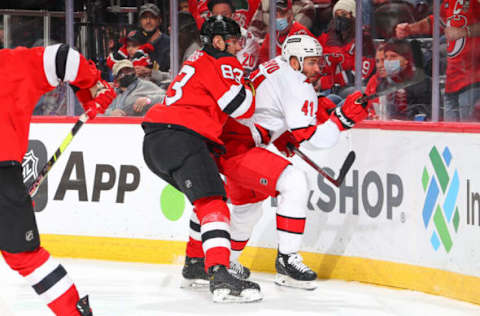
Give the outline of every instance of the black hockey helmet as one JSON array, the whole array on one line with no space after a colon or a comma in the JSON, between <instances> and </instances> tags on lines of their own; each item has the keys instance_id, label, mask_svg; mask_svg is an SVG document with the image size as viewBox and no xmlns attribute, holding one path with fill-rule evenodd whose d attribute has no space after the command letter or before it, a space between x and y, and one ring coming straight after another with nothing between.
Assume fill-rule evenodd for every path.
<instances>
[{"instance_id":1,"label":"black hockey helmet","mask_svg":"<svg viewBox=\"0 0 480 316\"><path fill-rule=\"evenodd\" d=\"M232 19L223 16L217 15L219 16L213 16L207 19L203 24L200 33L200 37L203 44L207 46L212 46L212 40L216 35L220 35L225 41L230 38L241 38L241 33L240 26Z\"/></svg>"}]
</instances>

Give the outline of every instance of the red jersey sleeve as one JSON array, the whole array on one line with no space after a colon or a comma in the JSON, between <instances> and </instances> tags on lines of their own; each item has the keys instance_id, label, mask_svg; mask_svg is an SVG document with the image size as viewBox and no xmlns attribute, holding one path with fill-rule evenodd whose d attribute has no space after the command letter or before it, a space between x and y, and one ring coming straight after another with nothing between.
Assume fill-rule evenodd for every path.
<instances>
[{"instance_id":1,"label":"red jersey sleeve","mask_svg":"<svg viewBox=\"0 0 480 316\"><path fill-rule=\"evenodd\" d=\"M85 88L89 88L95 85L100 78L100 73L97 69L94 63L86 60L85 57L75 50L64 44L57 44L55 45L47 46L44 51L43 56L44 71L48 82L52 87L56 87L61 81L68 82L74 86L81 89ZM65 64L64 68L58 69L56 65Z\"/></svg>"},{"instance_id":2,"label":"red jersey sleeve","mask_svg":"<svg viewBox=\"0 0 480 316\"><path fill-rule=\"evenodd\" d=\"M207 90L209 91L223 112L234 118L245 118L250 116L253 114L254 106L252 90L244 85L244 74L243 69L238 60L233 56L231 57L222 57L217 59L213 59L215 62L215 68L218 74L214 76L205 71L200 71L203 77L203 81Z\"/></svg>"}]
</instances>

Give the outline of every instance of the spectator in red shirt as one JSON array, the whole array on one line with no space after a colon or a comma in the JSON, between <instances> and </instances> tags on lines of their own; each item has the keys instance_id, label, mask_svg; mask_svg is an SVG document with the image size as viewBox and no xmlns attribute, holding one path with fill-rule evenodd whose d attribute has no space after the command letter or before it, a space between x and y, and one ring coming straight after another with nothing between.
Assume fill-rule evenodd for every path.
<instances>
[{"instance_id":1,"label":"spectator in red shirt","mask_svg":"<svg viewBox=\"0 0 480 316\"><path fill-rule=\"evenodd\" d=\"M467 121L473 119L474 104L480 99L480 60L478 56L480 45L480 1L446 0L442 2L440 12L441 24L447 40L447 64L444 103L445 107L444 119L451 121ZM395 30L397 38L404 38L411 35L424 34L432 34L433 27L433 15L414 23L402 23L397 25Z\"/></svg>"},{"instance_id":2,"label":"spectator in red shirt","mask_svg":"<svg viewBox=\"0 0 480 316\"><path fill-rule=\"evenodd\" d=\"M281 55L281 47L284 41L288 36L293 35L305 34L314 37L312 33L304 26L294 20L292 8L292 0L276 0L276 56ZM269 33L267 33L260 49L259 61L262 63L269 60L269 49L270 37Z\"/></svg>"}]
</instances>

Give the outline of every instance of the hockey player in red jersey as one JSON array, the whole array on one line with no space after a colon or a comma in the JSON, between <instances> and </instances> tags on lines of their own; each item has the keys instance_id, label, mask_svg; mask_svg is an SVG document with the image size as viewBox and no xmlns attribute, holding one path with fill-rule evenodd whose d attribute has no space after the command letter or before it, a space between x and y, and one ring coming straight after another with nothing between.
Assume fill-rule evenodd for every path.
<instances>
[{"instance_id":1,"label":"hockey player in red jersey","mask_svg":"<svg viewBox=\"0 0 480 316\"><path fill-rule=\"evenodd\" d=\"M0 49L0 96L3 103L0 107L0 188L0 250L7 264L25 278L39 296L43 298L47 305L56 315L67 316L92 315L88 302L88 295L80 300L76 287L63 266L50 256L49 252L41 246L31 199L23 182L21 162L28 146L29 125L35 105L43 94L53 89L61 82L69 82L74 89L78 89L77 95L91 119L99 112L103 113L115 96L112 88L100 78L100 72L80 54L65 44L32 48Z\"/></svg>"},{"instance_id":2,"label":"hockey player in red jersey","mask_svg":"<svg viewBox=\"0 0 480 316\"><path fill-rule=\"evenodd\" d=\"M480 45L480 1L445 0L441 2L440 15L440 23L447 39L447 60L444 105L445 104L444 120L448 121L468 121L473 119L474 106L480 99L480 60L478 56ZM404 23L398 24L395 29L396 36L401 39L411 35L428 34L432 34L433 30L433 14L421 20L412 24Z\"/></svg>"},{"instance_id":3,"label":"hockey player in red jersey","mask_svg":"<svg viewBox=\"0 0 480 316\"><path fill-rule=\"evenodd\" d=\"M319 72L318 60L322 53L322 48L316 39L307 35L294 35L286 39L280 56L260 65L258 71L252 73L250 78L256 90L256 109L251 119L237 121L228 120L221 137L228 151L217 159L220 171L225 175L228 197L233 205L231 230L232 252L230 267L241 278L247 278L250 273L247 268L240 265L237 260L247 243L254 226L262 214L262 202L269 196L279 196L279 204L277 212L278 253L276 261L276 284L309 289L315 288L316 273L303 263L299 252L305 227L307 202L309 193L306 176L303 171L294 167L288 160L264 148L273 141L279 150L288 154L287 142L316 149L328 148L336 144L340 131L350 128L368 115L364 104L356 103L363 93L356 92L348 96L342 108L336 108L324 123L317 122L318 102L330 102L331 108L336 106L324 96L318 100L312 82ZM191 220L191 231L187 251L200 257L198 224L198 220L193 213Z\"/></svg>"},{"instance_id":4,"label":"hockey player in red jersey","mask_svg":"<svg viewBox=\"0 0 480 316\"><path fill-rule=\"evenodd\" d=\"M206 255L204 265L209 275L210 288L215 302L243 301L255 301L261 299L260 287L256 283L237 279L228 272L230 253L230 212L225 201L226 195L223 183L212 155L221 154L224 150L224 143L219 139L228 117L239 118L250 117L254 110L254 100L251 88L244 85L243 70L239 62L234 56L239 49L240 28L236 22L226 17L215 16L208 19L203 25L200 33L204 47L194 53L183 65L179 73L169 87L163 104L154 105L147 113L142 124L145 131L144 146L144 158L147 165L153 172L185 194L194 206L196 215L199 220L199 231L202 241L200 245ZM191 265L191 258L187 256L185 266Z\"/></svg>"}]
</instances>

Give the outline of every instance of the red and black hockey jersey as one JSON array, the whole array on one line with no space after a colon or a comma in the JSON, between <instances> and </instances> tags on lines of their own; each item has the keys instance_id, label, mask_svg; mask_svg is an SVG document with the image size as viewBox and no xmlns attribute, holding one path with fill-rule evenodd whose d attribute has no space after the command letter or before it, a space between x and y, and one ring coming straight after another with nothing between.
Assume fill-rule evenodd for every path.
<instances>
[{"instance_id":1,"label":"red and black hockey jersey","mask_svg":"<svg viewBox=\"0 0 480 316\"><path fill-rule=\"evenodd\" d=\"M228 116L235 118L245 118L251 116L254 110L254 99L251 91L243 85L243 69L239 62L233 55L220 52L211 48L205 47L204 49L196 51L183 65L179 73L169 86L163 103L154 105L147 113L144 122L170 124L189 129L218 144L223 145L219 138Z\"/></svg>"},{"instance_id":2,"label":"red and black hockey jersey","mask_svg":"<svg viewBox=\"0 0 480 316\"><path fill-rule=\"evenodd\" d=\"M466 87L472 84L480 82L480 61L479 59L480 37L464 37L460 38L455 41L449 41L447 48L447 62L446 77L445 92L450 93L457 92ZM475 24L480 23L480 1L446 0L441 3L441 23L444 27L448 26L462 28L471 27ZM433 25L433 16L430 16L431 25Z\"/></svg>"},{"instance_id":3,"label":"red and black hockey jersey","mask_svg":"<svg viewBox=\"0 0 480 316\"><path fill-rule=\"evenodd\" d=\"M57 53L60 47L64 49L65 45L57 44L45 48L41 47L29 48L21 47L14 49L4 49L0 50L0 155L0 161L16 161L21 162L28 146L28 138L30 121L35 106L42 95L47 92L54 89L60 82L59 74L63 75L63 80L79 88L89 88L96 84L101 75L93 64L88 63L84 57L73 49L63 50L62 55L65 66L64 73L58 67Z\"/></svg>"}]
</instances>

